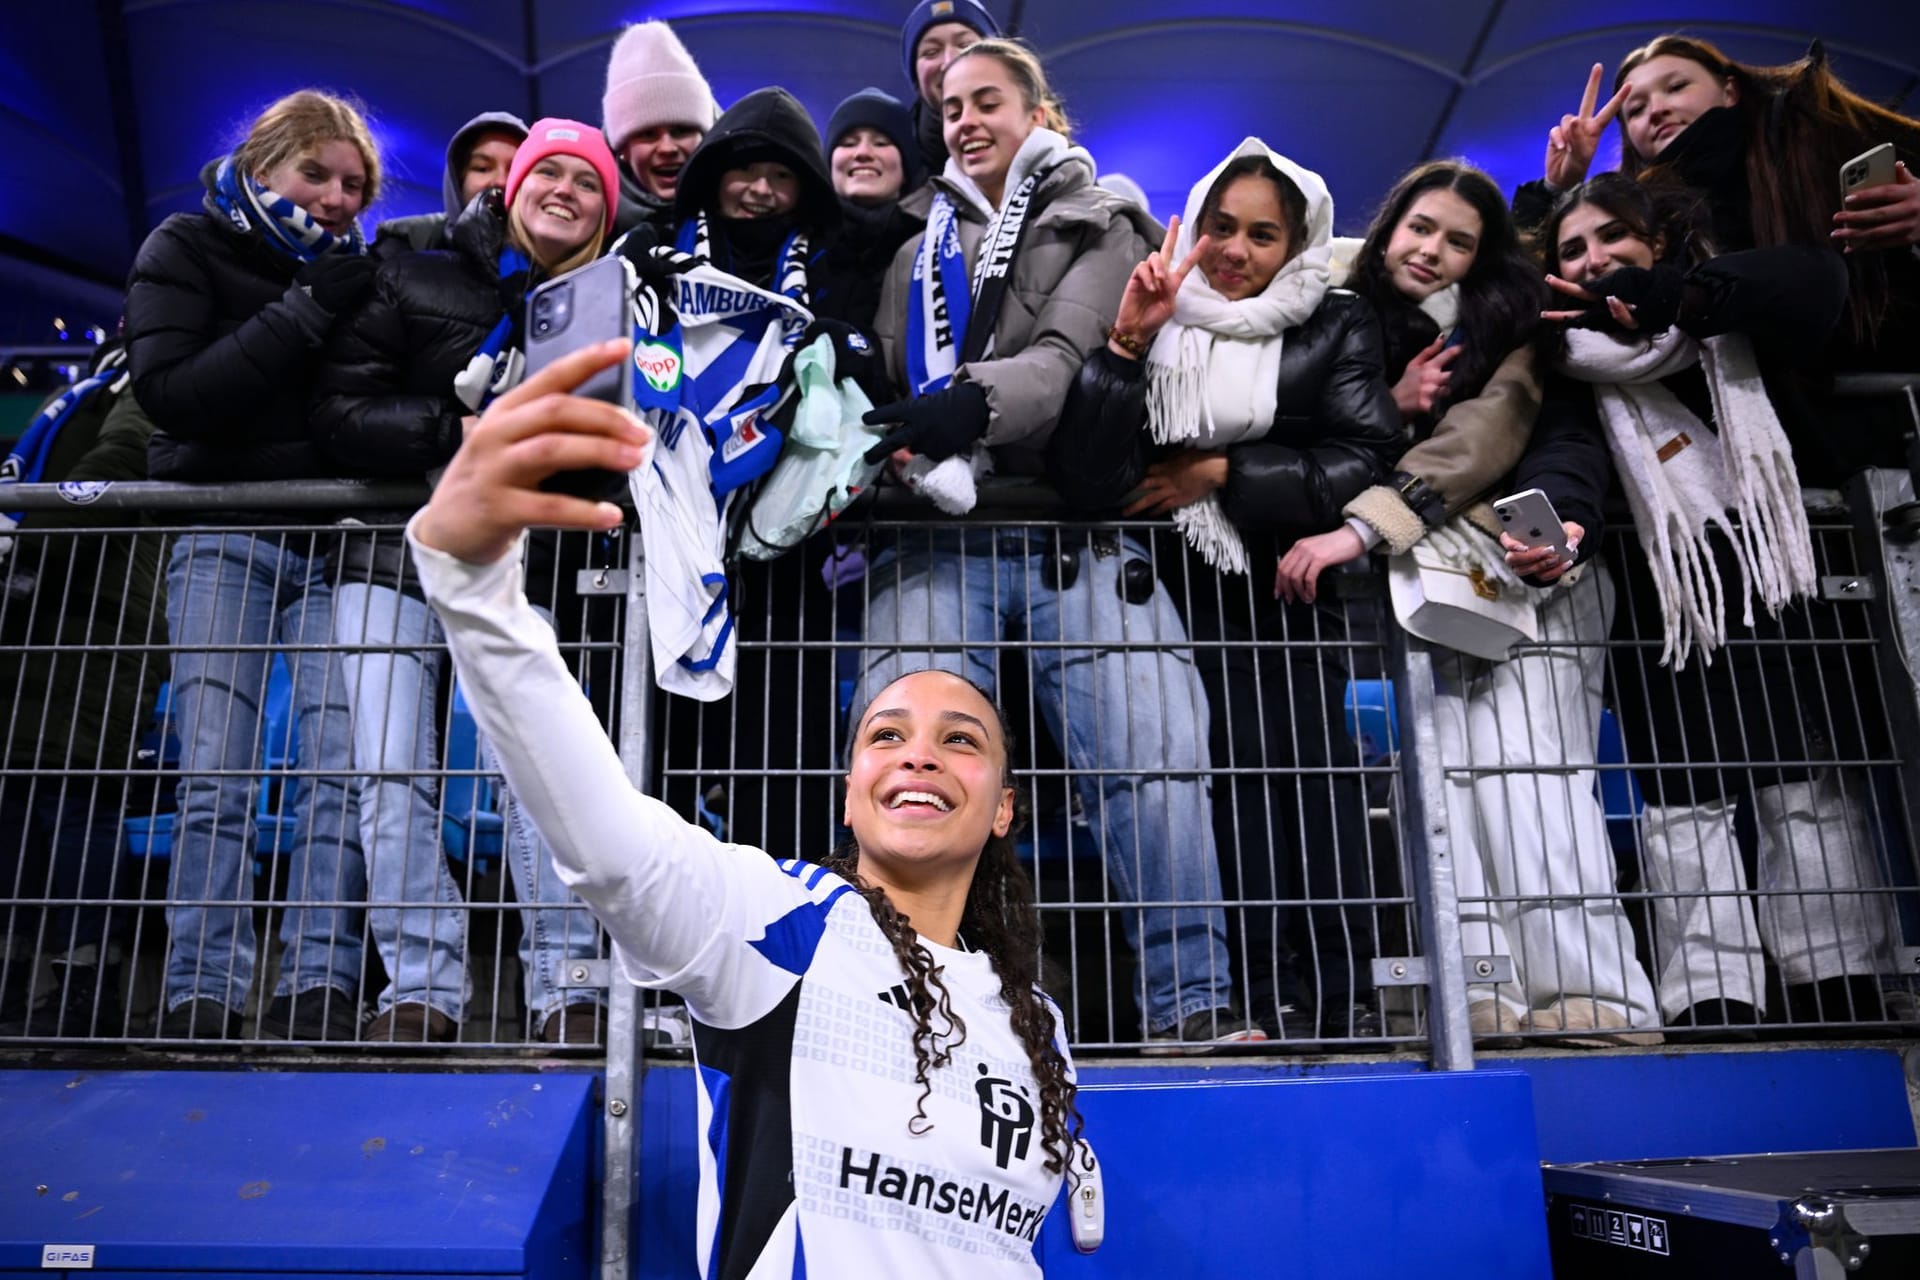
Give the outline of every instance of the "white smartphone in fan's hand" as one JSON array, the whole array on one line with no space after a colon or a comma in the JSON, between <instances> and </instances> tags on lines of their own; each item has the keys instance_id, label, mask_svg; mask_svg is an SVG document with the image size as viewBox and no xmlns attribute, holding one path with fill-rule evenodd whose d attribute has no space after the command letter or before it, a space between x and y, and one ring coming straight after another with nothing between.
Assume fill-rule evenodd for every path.
<instances>
[{"instance_id":1,"label":"white smartphone in fan's hand","mask_svg":"<svg viewBox=\"0 0 1920 1280\"><path fill-rule=\"evenodd\" d=\"M1882 143L1842 165L1840 172L1841 195L1843 199L1860 189L1893 184L1896 180L1896 153L1892 143Z\"/></svg>"},{"instance_id":2,"label":"white smartphone in fan's hand","mask_svg":"<svg viewBox=\"0 0 1920 1280\"><path fill-rule=\"evenodd\" d=\"M1541 489L1533 488L1495 500L1493 507L1504 532L1531 548L1553 548L1563 559L1572 560L1574 553L1567 546L1565 527L1548 497Z\"/></svg>"}]
</instances>

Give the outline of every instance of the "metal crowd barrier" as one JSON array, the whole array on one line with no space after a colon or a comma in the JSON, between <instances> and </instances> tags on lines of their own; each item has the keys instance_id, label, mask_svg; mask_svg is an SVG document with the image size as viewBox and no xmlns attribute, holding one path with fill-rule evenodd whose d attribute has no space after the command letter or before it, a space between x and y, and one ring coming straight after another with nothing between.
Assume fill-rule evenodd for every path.
<instances>
[{"instance_id":1,"label":"metal crowd barrier","mask_svg":"<svg viewBox=\"0 0 1920 1280\"><path fill-rule=\"evenodd\" d=\"M969 520L936 522L911 502L888 497L776 561L741 565L733 590L739 664L732 698L702 705L653 688L638 539L572 540L540 597L634 781L731 840L816 857L837 843L850 718L893 672L931 664L963 671L994 695L1018 744L1012 771L1030 821L1017 840L1045 925L1043 978L1080 1053L1205 1052L1209 1045L1163 1038L1169 1013L1228 1003L1269 1037L1228 1052L1425 1054L1438 1069L1466 1069L1490 1046L1552 1047L1666 1026L1667 1008L1630 1027L1552 1022L1553 996L1604 996L1569 986L1572 971L1631 961L1664 1006L1672 960L1663 910L1733 929L1764 1035L1896 1034L1912 1025L1917 905L1913 802L1920 789L1915 683L1920 557L1882 534L1884 513L1914 496L1904 473L1868 473L1845 495L1813 495L1821 599L1797 610L1790 639L1731 643L1716 662L1757 671L1750 703L1794 710L1799 739L1682 717L1683 755L1635 754L1621 699L1664 708L1673 692L1644 603L1621 592L1626 639L1592 623L1543 638L1488 721L1459 695L1487 674L1402 635L1375 562L1332 576L1317 606L1279 608L1269 578L1204 573L1166 525L1076 523L1034 489L993 490ZM367 913L381 907L460 919L472 988L456 1045L327 1044L331 1060L432 1054L468 1069L567 1052L606 1068L605 1274L621 1274L628 1246L639 1079L648 1057L680 1052L684 1019L609 977L598 933L553 985L605 1010L588 1046L539 1042L510 938L526 926L506 860L501 799L445 671L431 711L438 764L326 772L301 759L281 705L301 702L297 671L436 651L372 626L355 642L320 633L198 642L251 674L226 701L265 710L258 757L201 775L246 790L247 875L237 896L180 883L181 694L158 691L189 646L169 634L164 597L132 589L142 565L163 580L168 542L193 512L275 511L278 522L231 530L273 550L319 559L345 534L393 543L396 524L337 525L338 513L412 507L420 491L341 481L224 488L127 483L84 494L16 485L18 508L56 512L85 496L95 522L81 530L31 520L14 534L0 606L1 908L7 928L0 989L12 1009L71 987L78 949L122 957L116 1008L98 992L59 1025L0 1038L0 1055L292 1054L297 1046L263 1034L291 902L341 920L332 944L356 956L344 994L364 1015L386 981ZM427 795L455 898L383 898L305 879L290 817L322 781L346 804L396 783ZM170 905L230 910L261 941L237 1036L158 1037ZM1671 882L1687 824L1663 828L1668 882L1649 878L1647 795L1673 786L1695 808L1709 773L1731 792L1729 880ZM1838 790L1774 805L1803 857L1759 856L1754 793L1804 785L1817 773ZM1842 983L1796 983L1844 948L1829 926L1841 909L1874 923L1871 964L1829 966ZM1605 849L1563 876L1543 848L1580 807ZM57 810L41 841L69 840L74 857L29 863L17 805ZM1554 666L1581 669L1608 715L1579 723ZM103 710L128 724L112 748L68 747ZM1503 994L1514 1002L1514 1026L1474 1018ZM1547 872L1498 875L1499 853ZM338 811L330 829L343 847L358 819ZM316 691L327 707L348 702L336 684ZM1849 822L1844 850L1831 830L1832 811Z\"/></svg>"}]
</instances>

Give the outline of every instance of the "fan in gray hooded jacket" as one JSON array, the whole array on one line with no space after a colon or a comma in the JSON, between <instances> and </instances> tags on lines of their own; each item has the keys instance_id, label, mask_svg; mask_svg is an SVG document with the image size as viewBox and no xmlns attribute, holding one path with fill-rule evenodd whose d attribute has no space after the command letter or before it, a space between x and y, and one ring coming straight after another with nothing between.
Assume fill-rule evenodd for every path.
<instances>
[{"instance_id":1,"label":"fan in gray hooded jacket","mask_svg":"<svg viewBox=\"0 0 1920 1280\"><path fill-rule=\"evenodd\" d=\"M510 112L481 112L459 128L448 142L443 183L444 210L385 220L379 226L370 253L381 262L408 251L452 249L449 227L465 207L486 188L504 188L513 155L528 133L527 124Z\"/></svg>"}]
</instances>

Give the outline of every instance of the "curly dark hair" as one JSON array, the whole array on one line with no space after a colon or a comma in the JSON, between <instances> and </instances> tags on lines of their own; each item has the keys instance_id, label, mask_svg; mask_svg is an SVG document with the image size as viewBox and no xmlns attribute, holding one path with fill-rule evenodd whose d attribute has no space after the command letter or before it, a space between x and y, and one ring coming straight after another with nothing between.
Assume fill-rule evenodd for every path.
<instances>
[{"instance_id":1,"label":"curly dark hair","mask_svg":"<svg viewBox=\"0 0 1920 1280\"><path fill-rule=\"evenodd\" d=\"M1047 1172L1066 1172L1083 1127L1065 1057L1055 1043L1056 1018L1039 985L1042 934L1033 887L1015 851L1013 837L1025 823L1025 798L1016 792L1015 818L1006 835L990 835L982 850L962 913L960 931L969 947L988 955L1010 1013L1011 1026L1025 1050L1039 1089L1040 1128ZM933 1126L924 1109L931 1092L930 1072L947 1065L968 1034L964 1019L954 1010L938 966L907 915L899 912L881 887L870 884L858 872L858 846L849 839L819 862L851 884L865 898L876 924L891 943L905 975L915 1024L912 1038L920 1095L908 1130L918 1136ZM1010 758L1014 745L1004 712L983 688L967 680L993 710Z\"/></svg>"}]
</instances>

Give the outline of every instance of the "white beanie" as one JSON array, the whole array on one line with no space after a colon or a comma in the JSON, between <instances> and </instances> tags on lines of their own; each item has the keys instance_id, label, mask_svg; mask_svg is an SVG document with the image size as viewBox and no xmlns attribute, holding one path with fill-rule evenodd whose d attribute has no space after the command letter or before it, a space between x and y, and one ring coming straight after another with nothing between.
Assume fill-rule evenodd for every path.
<instances>
[{"instance_id":1,"label":"white beanie","mask_svg":"<svg viewBox=\"0 0 1920 1280\"><path fill-rule=\"evenodd\" d=\"M711 90L690 54L665 22L649 21L629 26L617 40L609 62L603 99L603 128L616 151L632 134L656 125L683 124L709 130L720 114Z\"/></svg>"}]
</instances>

